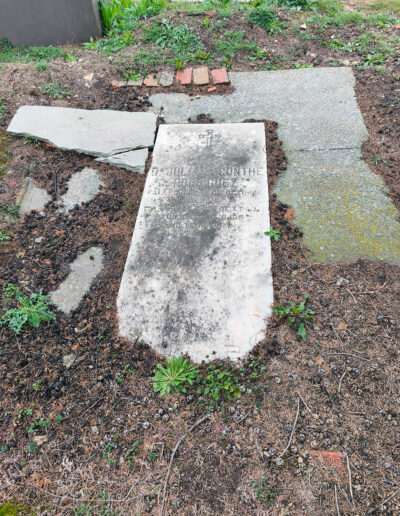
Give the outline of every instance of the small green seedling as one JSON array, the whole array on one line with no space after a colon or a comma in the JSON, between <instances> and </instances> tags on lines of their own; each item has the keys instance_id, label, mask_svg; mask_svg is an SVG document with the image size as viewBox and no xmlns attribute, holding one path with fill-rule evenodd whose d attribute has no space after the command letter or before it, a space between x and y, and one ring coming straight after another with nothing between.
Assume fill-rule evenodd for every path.
<instances>
[{"instance_id":1,"label":"small green seedling","mask_svg":"<svg viewBox=\"0 0 400 516\"><path fill-rule=\"evenodd\" d=\"M70 95L70 93L62 86L55 80L53 79L51 83L42 85L42 94L44 94L51 95L54 99L58 100L62 100L65 97Z\"/></svg>"},{"instance_id":2,"label":"small green seedling","mask_svg":"<svg viewBox=\"0 0 400 516\"><path fill-rule=\"evenodd\" d=\"M134 460L137 456L139 452L139 441L135 441L131 447L126 453L127 457L128 457L127 466L130 467L133 465L133 458Z\"/></svg>"},{"instance_id":3,"label":"small green seedling","mask_svg":"<svg viewBox=\"0 0 400 516\"><path fill-rule=\"evenodd\" d=\"M305 294L303 301L298 305L291 300L289 305L285 306L274 307L272 308L275 314L281 318L283 322L285 322L294 328L294 329L302 338L305 342L307 336L305 326L308 323L312 321L315 312L309 308L306 307L306 303L309 296Z\"/></svg>"},{"instance_id":4,"label":"small green seedling","mask_svg":"<svg viewBox=\"0 0 400 516\"><path fill-rule=\"evenodd\" d=\"M263 233L267 236L268 236L275 241L279 241L280 235L280 231L279 229L275 229L271 227L270 226L270 230Z\"/></svg>"},{"instance_id":5,"label":"small green seedling","mask_svg":"<svg viewBox=\"0 0 400 516\"><path fill-rule=\"evenodd\" d=\"M272 489L267 487L268 477L263 477L260 483L253 480L249 482L250 486L253 487L256 497L262 504L268 506L275 501L276 497L280 494L280 491L276 489Z\"/></svg>"},{"instance_id":6,"label":"small green seedling","mask_svg":"<svg viewBox=\"0 0 400 516\"><path fill-rule=\"evenodd\" d=\"M55 320L55 315L49 309L49 305L48 296L42 295L42 289L39 293L33 294L28 298L17 292L17 298L20 306L16 308L8 310L3 316L0 321L0 325L8 324L9 328L13 330L17 335L22 331L23 327L27 325L37 329L42 321L46 321Z\"/></svg>"},{"instance_id":7,"label":"small green seedling","mask_svg":"<svg viewBox=\"0 0 400 516\"><path fill-rule=\"evenodd\" d=\"M161 364L157 364L157 367L154 372L153 383L154 392L159 392L161 396L168 394L168 395L175 391L178 392L186 392L184 385L187 381L191 386L199 374L198 368L182 357L173 357L167 361L166 368L164 368Z\"/></svg>"}]
</instances>

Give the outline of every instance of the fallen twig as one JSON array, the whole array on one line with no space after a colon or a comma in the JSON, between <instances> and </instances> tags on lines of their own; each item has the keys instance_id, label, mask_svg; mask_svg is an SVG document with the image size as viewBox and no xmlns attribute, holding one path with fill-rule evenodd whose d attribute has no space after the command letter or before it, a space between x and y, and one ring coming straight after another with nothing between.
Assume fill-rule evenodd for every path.
<instances>
[{"instance_id":1,"label":"fallen twig","mask_svg":"<svg viewBox=\"0 0 400 516\"><path fill-rule=\"evenodd\" d=\"M334 487L335 499L335 503L337 512L337 516L340 516L341 513L340 512L337 493L337 488L336 483Z\"/></svg>"},{"instance_id":2,"label":"fallen twig","mask_svg":"<svg viewBox=\"0 0 400 516\"><path fill-rule=\"evenodd\" d=\"M164 514L166 500L166 496L167 486L171 470L174 457L181 443L187 436L190 432L206 420L210 418L210 414L207 414L201 418L188 429L182 437L178 440L172 453L164 482L163 495L161 510L160 515L163 516Z\"/></svg>"},{"instance_id":3,"label":"fallen twig","mask_svg":"<svg viewBox=\"0 0 400 516\"><path fill-rule=\"evenodd\" d=\"M378 505L376 506L372 509L366 513L367 515L371 514L377 510L380 507L384 504L392 499L398 492L400 488L399 488L395 491L388 497L384 500Z\"/></svg>"},{"instance_id":4,"label":"fallen twig","mask_svg":"<svg viewBox=\"0 0 400 516\"><path fill-rule=\"evenodd\" d=\"M353 507L355 504L353 495L352 482L352 476L351 471L349 458L347 453L345 451L343 455L344 455L346 459L348 473L349 481L349 487L350 495Z\"/></svg>"},{"instance_id":5,"label":"fallen twig","mask_svg":"<svg viewBox=\"0 0 400 516\"><path fill-rule=\"evenodd\" d=\"M293 437L297 423L299 415L300 409L300 396L298 396L297 403L297 410L296 415L292 429L288 443L286 447L281 454L277 457L278 459L282 457L287 451L290 447Z\"/></svg>"},{"instance_id":6,"label":"fallen twig","mask_svg":"<svg viewBox=\"0 0 400 516\"><path fill-rule=\"evenodd\" d=\"M337 391L338 396L340 396L341 389L342 383L343 380L346 374L346 372L344 372L340 378Z\"/></svg>"}]
</instances>

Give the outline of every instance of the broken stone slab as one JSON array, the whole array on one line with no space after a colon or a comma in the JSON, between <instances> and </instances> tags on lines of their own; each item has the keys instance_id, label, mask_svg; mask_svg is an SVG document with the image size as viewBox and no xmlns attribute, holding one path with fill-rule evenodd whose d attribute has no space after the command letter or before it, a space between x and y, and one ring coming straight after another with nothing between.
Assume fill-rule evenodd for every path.
<instances>
[{"instance_id":1,"label":"broken stone slab","mask_svg":"<svg viewBox=\"0 0 400 516\"><path fill-rule=\"evenodd\" d=\"M51 197L46 190L41 188L37 187L32 179L29 177L24 180L24 188L25 192L23 195L19 210L20 215L36 210L36 211L41 212L43 211L46 204L51 201Z\"/></svg>"},{"instance_id":2,"label":"broken stone slab","mask_svg":"<svg viewBox=\"0 0 400 516\"><path fill-rule=\"evenodd\" d=\"M362 258L373 260L381 260L400 265L400 214L388 196L384 180L373 172L362 159L361 149L339 149L341 150L286 152L288 166L280 177L275 190L280 201L293 207L297 216L294 221L303 233L303 242L309 251L310 259L317 262L341 263Z\"/></svg>"},{"instance_id":3,"label":"broken stone slab","mask_svg":"<svg viewBox=\"0 0 400 516\"><path fill-rule=\"evenodd\" d=\"M23 106L18 109L8 128L8 132L15 135L33 137L51 144L63 150L72 150L94 156L109 156L114 154L147 147L152 147L154 143L157 115L145 112L132 112L105 110L89 110L43 106Z\"/></svg>"},{"instance_id":4,"label":"broken stone slab","mask_svg":"<svg viewBox=\"0 0 400 516\"><path fill-rule=\"evenodd\" d=\"M161 86L168 87L172 85L174 80L174 72L168 71L164 71L160 73L159 83Z\"/></svg>"},{"instance_id":5,"label":"broken stone slab","mask_svg":"<svg viewBox=\"0 0 400 516\"><path fill-rule=\"evenodd\" d=\"M93 282L103 268L104 257L102 249L97 247L92 247L77 257L70 267L71 271L67 277L60 285L57 290L50 293L50 297L52 301L57 307L61 311L68 315L69 313L78 308L80 303L84 296L90 289Z\"/></svg>"},{"instance_id":6,"label":"broken stone slab","mask_svg":"<svg viewBox=\"0 0 400 516\"><path fill-rule=\"evenodd\" d=\"M160 125L153 156L152 166L149 172L117 300L120 334L134 342L139 337L166 356L177 356L187 352L194 361L241 357L263 338L273 299L270 239L263 234L269 227L269 217L264 124L226 124Z\"/></svg>"},{"instance_id":7,"label":"broken stone slab","mask_svg":"<svg viewBox=\"0 0 400 516\"><path fill-rule=\"evenodd\" d=\"M115 166L120 168L124 168L128 170L142 174L146 173L145 172L145 168L148 155L148 149L146 148L113 155L108 157L97 158L96 161L107 163Z\"/></svg>"},{"instance_id":8,"label":"broken stone slab","mask_svg":"<svg viewBox=\"0 0 400 516\"><path fill-rule=\"evenodd\" d=\"M70 177L67 183L67 192L61 196L62 210L66 213L70 212L76 205L80 206L82 203L91 201L98 193L103 185L99 171L86 167L85 168L77 172Z\"/></svg>"},{"instance_id":9,"label":"broken stone slab","mask_svg":"<svg viewBox=\"0 0 400 516\"><path fill-rule=\"evenodd\" d=\"M182 93L170 94L164 92L150 96L151 108L156 114L162 110L166 123L187 123L189 119L194 120L201 114L206 114L218 123L235 122L242 122L247 119L278 121L278 135L282 142L285 150L315 150L345 148L359 148L368 137L361 113L358 107L354 90L355 79L351 68L320 68L251 72L230 72L229 77L234 90L231 94L222 96L210 95L194 98Z\"/></svg>"}]
</instances>

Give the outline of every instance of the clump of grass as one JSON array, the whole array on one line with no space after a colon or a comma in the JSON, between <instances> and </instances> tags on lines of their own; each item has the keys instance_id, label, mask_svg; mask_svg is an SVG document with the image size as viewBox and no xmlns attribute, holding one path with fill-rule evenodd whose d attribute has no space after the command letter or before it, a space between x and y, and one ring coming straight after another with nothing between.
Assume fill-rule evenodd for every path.
<instances>
[{"instance_id":1,"label":"clump of grass","mask_svg":"<svg viewBox=\"0 0 400 516\"><path fill-rule=\"evenodd\" d=\"M65 60L68 60L70 56L63 50L59 48L51 46L25 46L13 48L10 42L4 38L0 38L0 62L21 62L30 63L28 62L44 63L55 60L56 58L61 57Z\"/></svg>"},{"instance_id":2,"label":"clump of grass","mask_svg":"<svg viewBox=\"0 0 400 516\"><path fill-rule=\"evenodd\" d=\"M249 19L256 25L260 26L268 32L272 34L277 34L282 31L285 26L284 23L280 22L278 17L274 11L267 7L260 6L255 8L251 11L249 15Z\"/></svg>"},{"instance_id":3,"label":"clump of grass","mask_svg":"<svg viewBox=\"0 0 400 516\"><path fill-rule=\"evenodd\" d=\"M144 30L143 41L149 43L152 43L160 48L172 50L178 59L184 61L192 59L195 52L202 48L202 46L197 35L186 25L171 26L165 19L160 23L155 24Z\"/></svg>"},{"instance_id":4,"label":"clump of grass","mask_svg":"<svg viewBox=\"0 0 400 516\"><path fill-rule=\"evenodd\" d=\"M59 100L63 99L65 97L70 95L70 93L62 86L57 81L53 79L51 83L45 84L42 87L42 94L46 94L52 96L54 99Z\"/></svg>"},{"instance_id":5,"label":"clump of grass","mask_svg":"<svg viewBox=\"0 0 400 516\"><path fill-rule=\"evenodd\" d=\"M232 58L239 52L244 52L246 53L256 51L258 47L255 42L250 42L244 39L243 31L240 30L235 32L228 31L224 33L225 40L216 40L215 43L216 50L221 54L228 58Z\"/></svg>"}]
</instances>

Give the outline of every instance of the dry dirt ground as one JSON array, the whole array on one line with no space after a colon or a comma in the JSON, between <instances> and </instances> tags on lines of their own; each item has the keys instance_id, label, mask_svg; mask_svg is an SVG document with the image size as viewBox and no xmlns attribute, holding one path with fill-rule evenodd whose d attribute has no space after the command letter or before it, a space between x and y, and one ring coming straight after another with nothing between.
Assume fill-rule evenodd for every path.
<instances>
[{"instance_id":1,"label":"dry dirt ground","mask_svg":"<svg viewBox=\"0 0 400 516\"><path fill-rule=\"evenodd\" d=\"M187 393L163 397L153 392L151 376L157 363L164 361L143 343L130 344L117 335L116 298L146 177L94 161L88 157L11 137L8 142L8 172L0 184L1 231L11 231L11 240L1 247L0 285L15 284L27 292L52 291L67 274L69 265L78 253L96 244L105 250L106 268L76 311L69 318L56 311L56 320L16 335L5 326L0 327L0 502L14 500L26 507L19 514L96 515L135 515L163 513L185 515L355 515L400 513L400 463L399 350L400 274L398 266L362 261L334 266L308 262L293 220L295 213L271 195L272 226L281 230L280 242L273 242L273 269L276 306L309 295L309 305L316 313L305 343L286 325L273 318L263 341L242 365L215 364L232 373L243 395L213 407L192 386ZM383 72L371 67L359 71L363 54L336 50L321 45L321 33L309 27L310 40L299 31L271 36L255 27L251 36L263 48L287 60L274 61L289 68L293 63L326 66L350 60L357 79L356 93L370 136L362 151L371 168L385 179L392 200L400 210L400 76L398 54L389 55ZM77 61L66 63L60 58L48 64L48 71L38 72L33 64L5 63L0 70L0 98L5 99L0 129L4 130L18 107L25 104L62 105L90 109L147 110L149 88L111 88L110 81L119 77L120 65L98 53L74 46ZM65 190L68 177L86 165L100 170L105 186L97 198L68 217L56 212L56 200ZM15 203L22 180L28 174L53 197L44 214L33 213L18 221L9 214L9 206ZM273 185L286 164L274 121L266 121L269 183ZM71 93L61 101L41 93L41 86L53 78ZM347 41L359 32L358 26L327 28L322 37ZM233 70L252 70L256 66L240 53L232 61ZM226 19L227 29L248 28L239 12ZM282 17L293 25L302 23L305 16L282 11ZM169 16L194 25L196 18L175 10ZM76 361L67 370L62 357L73 353ZM2 296L1 314L15 302ZM393 27L381 30L395 37L398 31ZM212 94L230 94L227 88ZM92 82L83 78L94 72Z\"/></svg>"}]
</instances>

